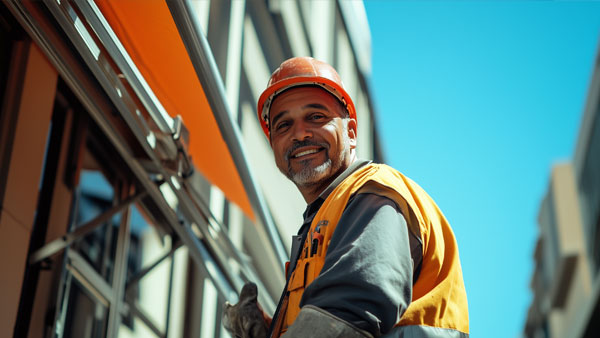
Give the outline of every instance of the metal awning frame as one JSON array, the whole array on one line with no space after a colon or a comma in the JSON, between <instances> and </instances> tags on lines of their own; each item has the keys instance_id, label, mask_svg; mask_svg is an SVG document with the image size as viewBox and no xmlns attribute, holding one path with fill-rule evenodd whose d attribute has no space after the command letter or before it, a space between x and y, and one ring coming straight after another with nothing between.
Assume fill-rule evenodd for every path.
<instances>
[{"instance_id":1,"label":"metal awning frame","mask_svg":"<svg viewBox=\"0 0 600 338\"><path fill-rule=\"evenodd\" d=\"M131 149L126 141L111 124L106 114L111 111L104 98L87 75L84 67L87 66L108 96L120 115L132 131L145 153L156 168L162 168L160 162L147 138L148 134L136 113L123 99L128 93L120 90L109 78L75 26L75 20L79 18L75 11L68 12L69 3L65 1L59 3L53 0L44 0L43 4L50 12L63 31L54 31L52 22L39 7L42 3L36 2L11 0L5 4L43 51L73 92L78 98L136 178L140 189L144 191L157 207L157 211L166 222L169 229L188 247L190 255L200 270L211 279L219 293L225 298L233 302L237 301L237 290L241 289L245 279L255 281L260 287L265 289L252 267L243 258L243 254L233 246L226 236L219 236L217 240L209 230L209 220L216 222L213 217L202 212L194 201L195 197L182 188L183 178L175 176L163 169L159 174L163 180L159 183L153 179L158 174L147 172L142 160L134 157ZM69 38L86 65L80 65L69 46L64 42L63 32ZM165 199L161 187L170 190L178 202L174 209ZM263 294L259 299L267 311L273 311L275 306L273 300ZM232 257L240 268L241 275L232 275L229 261ZM263 214L264 223L272 225L272 221ZM89 2L77 1L78 5L83 6ZM118 50L111 51L104 46L112 54L122 52ZM227 244L226 252L220 247ZM87 34L96 34L89 30ZM199 229L201 236L196 235Z\"/></svg>"},{"instance_id":2,"label":"metal awning frame","mask_svg":"<svg viewBox=\"0 0 600 338\"><path fill-rule=\"evenodd\" d=\"M167 1L168 5L193 65L204 90L219 128L228 147L252 205L271 240L271 244L279 261L282 273L284 264L289 258L284 248L278 232L271 217L266 208L266 203L250 169L239 128L231 118L231 113L226 97L224 85L209 45L191 8L189 1ZM75 0L75 2L112 57L123 71L127 79L133 79L132 87L136 89L136 93L150 91L151 95L145 94L142 98L149 97L148 102L153 103L157 100L124 48L96 5L91 0ZM157 110L161 112L165 109L158 103L150 106L149 112Z\"/></svg>"}]
</instances>

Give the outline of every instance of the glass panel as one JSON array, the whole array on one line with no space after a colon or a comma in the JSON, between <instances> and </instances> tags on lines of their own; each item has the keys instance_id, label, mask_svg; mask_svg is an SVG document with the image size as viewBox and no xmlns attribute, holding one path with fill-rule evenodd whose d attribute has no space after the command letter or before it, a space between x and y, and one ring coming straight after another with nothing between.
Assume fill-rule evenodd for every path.
<instances>
[{"instance_id":1,"label":"glass panel","mask_svg":"<svg viewBox=\"0 0 600 338\"><path fill-rule=\"evenodd\" d=\"M117 238L120 221L120 214L116 214L110 220L99 226L93 231L81 239L74 243L73 248L79 252L94 269L110 283L112 279L114 268ZM101 172L97 170L89 170L85 169L81 171L75 228L79 227L97 217L114 206L114 190L112 186Z\"/></svg>"},{"instance_id":2,"label":"glass panel","mask_svg":"<svg viewBox=\"0 0 600 338\"><path fill-rule=\"evenodd\" d=\"M216 337L216 331L217 317L221 317L220 316L217 311L217 291L214 285L210 279L206 278L204 282L202 306L201 327L201 337Z\"/></svg>"},{"instance_id":3,"label":"glass panel","mask_svg":"<svg viewBox=\"0 0 600 338\"><path fill-rule=\"evenodd\" d=\"M128 258L126 300L129 304L136 303L142 311L159 331L164 332L166 325L167 306L168 302L171 256L164 259L139 280L137 280L144 269L152 265L171 250L171 240L169 236L161 237L144 213L143 213L137 205L131 208L131 223L130 242ZM137 317L130 315L122 318L122 325L119 333L119 337L146 337L150 329Z\"/></svg>"},{"instance_id":4,"label":"glass panel","mask_svg":"<svg viewBox=\"0 0 600 338\"><path fill-rule=\"evenodd\" d=\"M132 325L127 325L122 322L119 329L118 334L118 338L136 338L155 337L159 337L149 328L145 324L140 318L134 317L132 320Z\"/></svg>"},{"instance_id":5,"label":"glass panel","mask_svg":"<svg viewBox=\"0 0 600 338\"><path fill-rule=\"evenodd\" d=\"M95 300L77 280L71 279L72 280L68 297L68 305L65 320L64 333L63 338L73 337L82 338L104 337L108 319L108 309L100 303Z\"/></svg>"},{"instance_id":6,"label":"glass panel","mask_svg":"<svg viewBox=\"0 0 600 338\"><path fill-rule=\"evenodd\" d=\"M131 225L130 240L130 246L128 270L128 278L137 273L160 258L171 249L171 241L169 236L161 237L154 226L150 223L152 222L139 208L137 204L131 209L130 218Z\"/></svg>"},{"instance_id":7,"label":"glass panel","mask_svg":"<svg viewBox=\"0 0 600 338\"><path fill-rule=\"evenodd\" d=\"M596 273L600 272L600 247L599 243L600 235L600 175L598 174L600 171L600 107L596 113L590 137L586 156L579 183L579 191L584 229L586 229L590 251L594 265L596 269Z\"/></svg>"}]
</instances>

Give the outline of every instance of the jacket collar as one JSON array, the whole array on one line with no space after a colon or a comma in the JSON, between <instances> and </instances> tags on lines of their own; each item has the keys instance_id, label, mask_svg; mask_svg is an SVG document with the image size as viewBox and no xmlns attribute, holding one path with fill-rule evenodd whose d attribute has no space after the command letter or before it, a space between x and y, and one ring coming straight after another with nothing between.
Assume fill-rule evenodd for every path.
<instances>
[{"instance_id":1,"label":"jacket collar","mask_svg":"<svg viewBox=\"0 0 600 338\"><path fill-rule=\"evenodd\" d=\"M355 161L334 180L319 196L315 201L308 205L303 215L305 220L310 214L316 213L332 191L344 180L354 172L363 166L368 164L372 162L371 160L365 160L359 159Z\"/></svg>"}]
</instances>

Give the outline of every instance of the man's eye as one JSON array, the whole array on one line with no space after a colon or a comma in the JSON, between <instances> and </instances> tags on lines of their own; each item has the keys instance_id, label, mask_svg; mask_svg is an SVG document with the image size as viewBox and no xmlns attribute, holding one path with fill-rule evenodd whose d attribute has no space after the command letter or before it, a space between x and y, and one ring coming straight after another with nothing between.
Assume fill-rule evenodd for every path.
<instances>
[{"instance_id":1,"label":"man's eye","mask_svg":"<svg viewBox=\"0 0 600 338\"><path fill-rule=\"evenodd\" d=\"M275 129L278 131L288 127L289 125L289 123L287 122L282 122L278 124L277 124Z\"/></svg>"},{"instance_id":2,"label":"man's eye","mask_svg":"<svg viewBox=\"0 0 600 338\"><path fill-rule=\"evenodd\" d=\"M324 115L320 114L314 114L309 117L310 120L318 120L324 118Z\"/></svg>"}]
</instances>

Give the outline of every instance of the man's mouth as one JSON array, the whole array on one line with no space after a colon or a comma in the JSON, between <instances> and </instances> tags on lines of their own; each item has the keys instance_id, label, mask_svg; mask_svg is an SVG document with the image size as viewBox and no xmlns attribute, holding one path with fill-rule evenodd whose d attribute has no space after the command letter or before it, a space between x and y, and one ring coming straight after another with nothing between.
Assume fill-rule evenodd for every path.
<instances>
[{"instance_id":1,"label":"man's mouth","mask_svg":"<svg viewBox=\"0 0 600 338\"><path fill-rule=\"evenodd\" d=\"M296 142L285 152L284 158L288 161L292 159L299 159L303 157L312 155L328 149L327 143L321 142L317 142L309 140L305 140Z\"/></svg>"},{"instance_id":2,"label":"man's mouth","mask_svg":"<svg viewBox=\"0 0 600 338\"><path fill-rule=\"evenodd\" d=\"M291 158L298 158L316 153L324 149L322 148L314 148L312 149L304 150L292 155Z\"/></svg>"}]
</instances>

